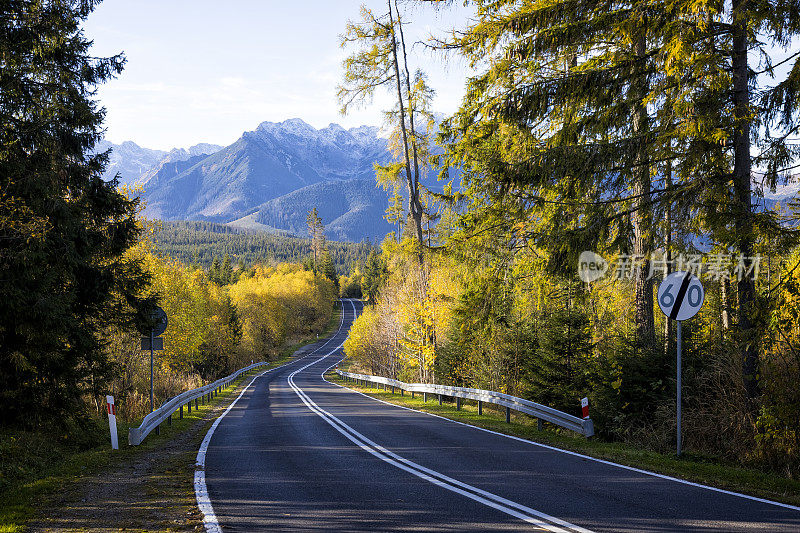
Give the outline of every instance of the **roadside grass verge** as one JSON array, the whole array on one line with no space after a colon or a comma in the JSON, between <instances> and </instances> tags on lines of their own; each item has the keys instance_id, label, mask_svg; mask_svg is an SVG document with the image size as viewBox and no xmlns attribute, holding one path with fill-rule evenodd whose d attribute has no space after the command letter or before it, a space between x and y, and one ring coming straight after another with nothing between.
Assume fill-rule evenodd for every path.
<instances>
[{"instance_id":1,"label":"roadside grass verge","mask_svg":"<svg viewBox=\"0 0 800 533\"><path fill-rule=\"evenodd\" d=\"M394 394L381 388L368 387L343 379L332 371L325 374L328 380L351 389L394 404L441 416L445 418L554 447L579 453L592 457L723 489L789 504L800 506L800 482L774 474L721 462L717 459L688 452L679 456L659 453L635 447L627 444L588 439L545 422L543 431L538 431L536 418L511 410L511 423L505 423L505 407L484 403L482 416L478 415L477 402L462 399L462 409L457 411L455 401L448 398L440 406L436 395L428 394L428 401L424 403L421 393L413 399L409 391L401 396L399 390Z\"/></svg>"},{"instance_id":2,"label":"roadside grass verge","mask_svg":"<svg viewBox=\"0 0 800 533\"><path fill-rule=\"evenodd\" d=\"M247 383L253 375L286 363L299 348L317 341L313 336L287 345L276 360L243 374L212 400L201 403L189 413L184 405L182 420L177 412L173 414L172 423L162 422L159 435L151 432L140 446L127 445L128 423L117 419L120 450L111 450L108 422L103 419L90 421L81 427L75 426L35 431L0 431L0 533L21 533L27 529L26 524L47 507L48 500L52 495L73 489L69 485L79 478L118 468L162 447L171 440L206 419L216 407L228 405L238 394L242 383ZM192 439L193 448L166 462L160 480L148 479L147 494L158 500L170 501L170 495L164 492L174 488L176 483L164 478L171 477L193 479L196 445L204 437L205 431L201 430L198 437ZM325 338L338 328L342 310L337 306L326 329L318 337ZM172 494L172 498L194 501L193 486L191 482L183 484L187 494ZM206 420L209 427L215 417Z\"/></svg>"},{"instance_id":3,"label":"roadside grass verge","mask_svg":"<svg viewBox=\"0 0 800 533\"><path fill-rule=\"evenodd\" d=\"M16 433L16 445L12 451L15 464L28 464L28 473L9 485L0 496L0 533L16 533L25 531L25 524L35 516L35 512L47 495L63 490L68 483L83 475L87 475L131 461L143 454L154 450L203 419L215 406L229 402L238 391L240 383L269 367L263 366L242 375L210 402L201 403L189 413L184 407L182 420L174 413L172 424L162 423L159 436L152 432L140 446L127 445L127 433L130 425L119 420L118 427L120 450L112 450L107 427L101 429L99 421L93 432L102 429L102 437L89 449L77 451L72 443L53 443L51 435L31 432ZM283 363L289 357L283 357L268 366L275 366ZM4 434L3 441L9 436Z\"/></svg>"}]
</instances>

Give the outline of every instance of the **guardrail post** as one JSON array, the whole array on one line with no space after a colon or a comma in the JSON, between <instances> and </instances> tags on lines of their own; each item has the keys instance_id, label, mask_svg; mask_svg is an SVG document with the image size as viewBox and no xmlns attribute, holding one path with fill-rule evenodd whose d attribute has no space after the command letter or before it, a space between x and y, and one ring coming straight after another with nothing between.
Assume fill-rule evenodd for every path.
<instances>
[{"instance_id":1,"label":"guardrail post","mask_svg":"<svg viewBox=\"0 0 800 533\"><path fill-rule=\"evenodd\" d=\"M198 399L196 398L194 399L195 405L195 406L196 411L199 407L198 404Z\"/></svg>"},{"instance_id":2,"label":"guardrail post","mask_svg":"<svg viewBox=\"0 0 800 533\"><path fill-rule=\"evenodd\" d=\"M456 409L459 410L461 409L461 399L460 397L456 397Z\"/></svg>"},{"instance_id":3,"label":"guardrail post","mask_svg":"<svg viewBox=\"0 0 800 533\"><path fill-rule=\"evenodd\" d=\"M391 386L391 394L394 394L394 386Z\"/></svg>"},{"instance_id":4,"label":"guardrail post","mask_svg":"<svg viewBox=\"0 0 800 533\"><path fill-rule=\"evenodd\" d=\"M440 394L438 394L438 400L440 407L442 404L442 395Z\"/></svg>"},{"instance_id":5,"label":"guardrail post","mask_svg":"<svg viewBox=\"0 0 800 533\"><path fill-rule=\"evenodd\" d=\"M543 431L543 423L542 419L537 419L537 430L539 431Z\"/></svg>"},{"instance_id":6,"label":"guardrail post","mask_svg":"<svg viewBox=\"0 0 800 533\"><path fill-rule=\"evenodd\" d=\"M413 391L411 391L412 399L415 398L415 392Z\"/></svg>"},{"instance_id":7,"label":"guardrail post","mask_svg":"<svg viewBox=\"0 0 800 533\"><path fill-rule=\"evenodd\" d=\"M478 406L479 416L482 415L483 406L483 402L479 400L478 402Z\"/></svg>"},{"instance_id":8,"label":"guardrail post","mask_svg":"<svg viewBox=\"0 0 800 533\"><path fill-rule=\"evenodd\" d=\"M404 390L405 389L401 388L400 389L401 396L404 396Z\"/></svg>"},{"instance_id":9,"label":"guardrail post","mask_svg":"<svg viewBox=\"0 0 800 533\"><path fill-rule=\"evenodd\" d=\"M183 419L183 405L180 405L179 412L179 419Z\"/></svg>"},{"instance_id":10,"label":"guardrail post","mask_svg":"<svg viewBox=\"0 0 800 533\"><path fill-rule=\"evenodd\" d=\"M172 424L172 415L170 414L167 419L168 426L171 426Z\"/></svg>"},{"instance_id":11,"label":"guardrail post","mask_svg":"<svg viewBox=\"0 0 800 533\"><path fill-rule=\"evenodd\" d=\"M191 399L187 404L187 413L191 415L192 405Z\"/></svg>"},{"instance_id":12,"label":"guardrail post","mask_svg":"<svg viewBox=\"0 0 800 533\"><path fill-rule=\"evenodd\" d=\"M427 401L427 392L423 392L423 402L426 403Z\"/></svg>"},{"instance_id":13,"label":"guardrail post","mask_svg":"<svg viewBox=\"0 0 800 533\"><path fill-rule=\"evenodd\" d=\"M511 415L510 410L511 412L510 407L506 406L506 422L509 423L510 423L510 417Z\"/></svg>"}]
</instances>

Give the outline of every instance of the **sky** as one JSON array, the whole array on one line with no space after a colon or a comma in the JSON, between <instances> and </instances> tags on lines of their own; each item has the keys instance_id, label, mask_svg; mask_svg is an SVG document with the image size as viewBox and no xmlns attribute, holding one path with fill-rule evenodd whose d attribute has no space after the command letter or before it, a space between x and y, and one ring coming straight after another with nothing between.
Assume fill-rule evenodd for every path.
<instances>
[{"instance_id":1,"label":"sky","mask_svg":"<svg viewBox=\"0 0 800 533\"><path fill-rule=\"evenodd\" d=\"M297 116L318 129L335 121L345 127L382 124L381 110L392 107L390 94L380 91L372 104L341 117L336 99L336 87L342 76L341 62L350 53L339 48L339 35L344 31L347 20L358 20L360 1L350 0L212 0L104 0L84 23L85 36L94 41L93 56L108 56L123 52L128 60L124 72L98 89L98 99L106 109L106 138L116 144L129 139L144 147L165 150L205 142L228 145L263 121L279 122ZM429 76L430 85L438 92L433 104L434 111L449 114L456 110L463 94L469 67L457 57L446 60L439 54L416 44L409 58L411 68L421 67ZM470 16L466 8L457 5L438 12L426 6L405 7L408 22L407 44L463 26ZM384 0L364 2L377 12L386 9Z\"/></svg>"}]
</instances>

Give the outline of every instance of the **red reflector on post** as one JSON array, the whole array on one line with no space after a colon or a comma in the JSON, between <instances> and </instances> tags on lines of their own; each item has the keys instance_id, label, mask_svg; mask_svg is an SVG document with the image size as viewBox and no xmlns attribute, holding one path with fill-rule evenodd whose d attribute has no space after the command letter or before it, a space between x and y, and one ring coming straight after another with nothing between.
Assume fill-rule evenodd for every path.
<instances>
[{"instance_id":1,"label":"red reflector on post","mask_svg":"<svg viewBox=\"0 0 800 533\"><path fill-rule=\"evenodd\" d=\"M589 414L588 399L587 397L583 397L581 401L582 414L582 418L587 419L585 418L589 418Z\"/></svg>"}]
</instances>

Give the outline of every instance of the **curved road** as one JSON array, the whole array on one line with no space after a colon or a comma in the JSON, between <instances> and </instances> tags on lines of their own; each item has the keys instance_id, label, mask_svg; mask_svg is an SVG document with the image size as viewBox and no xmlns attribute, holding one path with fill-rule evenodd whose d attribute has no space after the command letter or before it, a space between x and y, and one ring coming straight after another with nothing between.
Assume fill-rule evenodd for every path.
<instances>
[{"instance_id":1,"label":"curved road","mask_svg":"<svg viewBox=\"0 0 800 533\"><path fill-rule=\"evenodd\" d=\"M205 454L205 485L198 488L198 498L208 530L253 531L515 531L519 530L667 532L800 531L800 509L674 480L489 432L375 400L323 380L322 373L342 358L341 347L351 323L361 309L361 302L343 299L344 317L335 336L305 348L293 361L255 379L207 436Z\"/></svg>"}]
</instances>

